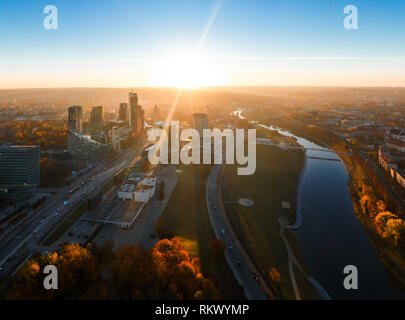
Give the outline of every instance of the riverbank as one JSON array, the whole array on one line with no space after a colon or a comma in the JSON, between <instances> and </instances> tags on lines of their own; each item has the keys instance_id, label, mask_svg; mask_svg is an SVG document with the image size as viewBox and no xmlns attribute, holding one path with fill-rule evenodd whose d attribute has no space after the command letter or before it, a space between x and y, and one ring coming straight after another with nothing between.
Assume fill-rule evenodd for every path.
<instances>
[{"instance_id":1,"label":"riverbank","mask_svg":"<svg viewBox=\"0 0 405 320\"><path fill-rule=\"evenodd\" d=\"M304 265L297 246L294 236L288 229L284 230L285 237L289 245L287 247L280 233L283 229L279 223L280 214L286 218L293 223L295 219L296 198L298 181L301 174L304 161L303 153L286 151L275 147L257 145L257 160L256 173L251 176L237 176L235 166L226 166L223 176L223 197L228 217L238 238L267 281L281 299L296 299L297 295L294 286L294 282L298 282L299 292L298 298L307 299L320 299L315 291L313 285L308 281L304 273L293 265L294 271L292 280L290 274L291 268L289 250L298 258L292 258L300 261L300 265ZM253 207L243 207L235 202L240 198L247 198L253 201ZM270 271L273 267L281 276L278 282L272 279ZM291 209L282 211L281 204L283 200L290 203Z\"/></svg>"},{"instance_id":2,"label":"riverbank","mask_svg":"<svg viewBox=\"0 0 405 320\"><path fill-rule=\"evenodd\" d=\"M361 224L366 234L368 239L378 258L384 266L388 273L391 284L397 291L401 291L405 290L405 258L398 247L394 247L378 233L375 223L368 215L363 212L361 200L365 196L364 191L364 186L368 186L372 188L372 194L376 199L376 201L381 200L383 197L374 186L373 179L368 175L367 171L356 157L350 156L346 153L350 152L344 143L329 141L323 141L300 130L287 128L296 135L303 137L308 140L324 146L333 152L339 158L345 169L348 179L347 183L352 202L354 213L357 219Z\"/></svg>"},{"instance_id":3,"label":"riverbank","mask_svg":"<svg viewBox=\"0 0 405 320\"><path fill-rule=\"evenodd\" d=\"M391 282L396 289L401 291L405 290L405 258L401 252L399 247L395 247L381 236L378 232L375 224L373 220L370 216L363 212L362 207L362 200L365 196L364 191L364 186L371 186L373 195L379 200L376 201L381 201L382 197L377 191L365 169L357 159L346 156L342 156L342 161L349 172L351 178L348 183L349 190L353 201L353 208L357 218L363 226L374 249L377 255L389 273ZM331 146L333 150L338 151L344 150L337 143Z\"/></svg>"}]
</instances>

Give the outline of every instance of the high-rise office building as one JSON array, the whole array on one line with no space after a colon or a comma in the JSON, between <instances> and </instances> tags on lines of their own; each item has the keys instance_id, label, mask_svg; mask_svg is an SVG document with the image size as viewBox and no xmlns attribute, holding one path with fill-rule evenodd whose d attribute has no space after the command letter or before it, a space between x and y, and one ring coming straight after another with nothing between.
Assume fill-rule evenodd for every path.
<instances>
[{"instance_id":1,"label":"high-rise office building","mask_svg":"<svg viewBox=\"0 0 405 320\"><path fill-rule=\"evenodd\" d=\"M114 151L120 153L120 134L119 127L112 127L109 131L109 141L112 146Z\"/></svg>"},{"instance_id":2,"label":"high-rise office building","mask_svg":"<svg viewBox=\"0 0 405 320\"><path fill-rule=\"evenodd\" d=\"M156 105L154 106L153 117L153 123L160 121L160 109L158 105Z\"/></svg>"},{"instance_id":3,"label":"high-rise office building","mask_svg":"<svg viewBox=\"0 0 405 320\"><path fill-rule=\"evenodd\" d=\"M109 113L109 117L108 115L109 122L116 121L117 119L117 115L115 111L116 110L110 110Z\"/></svg>"},{"instance_id":4,"label":"high-rise office building","mask_svg":"<svg viewBox=\"0 0 405 320\"><path fill-rule=\"evenodd\" d=\"M82 107L80 106L72 106L68 108L68 128L69 130L73 130L80 134L82 133Z\"/></svg>"},{"instance_id":5,"label":"high-rise office building","mask_svg":"<svg viewBox=\"0 0 405 320\"><path fill-rule=\"evenodd\" d=\"M141 115L140 120L141 118L140 125L140 133L144 133L145 123L145 113L143 109L141 109Z\"/></svg>"},{"instance_id":6,"label":"high-rise office building","mask_svg":"<svg viewBox=\"0 0 405 320\"><path fill-rule=\"evenodd\" d=\"M132 135L134 136L138 136L143 132L144 124L142 121L142 112L143 112L142 108L138 103L138 98L137 93L130 92L129 95L129 122L131 129Z\"/></svg>"},{"instance_id":7,"label":"high-rise office building","mask_svg":"<svg viewBox=\"0 0 405 320\"><path fill-rule=\"evenodd\" d=\"M93 107L90 115L90 119L92 128L95 129L99 130L102 129L103 125L103 107L101 106L95 106L97 107Z\"/></svg>"},{"instance_id":8,"label":"high-rise office building","mask_svg":"<svg viewBox=\"0 0 405 320\"><path fill-rule=\"evenodd\" d=\"M198 113L194 113L192 116L192 128L197 130L199 132L201 139L203 136L203 129L208 129L208 119L207 114Z\"/></svg>"},{"instance_id":9,"label":"high-rise office building","mask_svg":"<svg viewBox=\"0 0 405 320\"><path fill-rule=\"evenodd\" d=\"M40 146L0 146L0 198L7 199L14 203L23 201L32 195L32 190L40 185Z\"/></svg>"},{"instance_id":10,"label":"high-rise office building","mask_svg":"<svg viewBox=\"0 0 405 320\"><path fill-rule=\"evenodd\" d=\"M68 124L67 141L68 149L71 154L74 154L74 150L76 150L80 149L77 142L79 140L74 137L76 134L81 135L82 133L82 107L80 106L70 106L68 109Z\"/></svg>"},{"instance_id":11,"label":"high-rise office building","mask_svg":"<svg viewBox=\"0 0 405 320\"><path fill-rule=\"evenodd\" d=\"M137 93L130 92L129 95L129 106L128 119L129 127L130 125L131 129L136 122L133 115L134 115L135 110L138 105L138 98Z\"/></svg>"},{"instance_id":12,"label":"high-rise office building","mask_svg":"<svg viewBox=\"0 0 405 320\"><path fill-rule=\"evenodd\" d=\"M127 123L128 123L128 103L122 102L124 103L120 103L119 112L119 120L123 121Z\"/></svg>"}]
</instances>

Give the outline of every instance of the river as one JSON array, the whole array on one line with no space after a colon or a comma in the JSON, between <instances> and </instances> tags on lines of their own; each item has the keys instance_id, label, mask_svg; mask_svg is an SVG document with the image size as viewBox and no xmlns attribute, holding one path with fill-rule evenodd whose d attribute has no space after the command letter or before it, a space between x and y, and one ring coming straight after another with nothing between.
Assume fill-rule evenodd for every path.
<instances>
[{"instance_id":1,"label":"river","mask_svg":"<svg viewBox=\"0 0 405 320\"><path fill-rule=\"evenodd\" d=\"M348 188L348 176L342 162L306 158L306 165L302 174L299 193L301 213L302 224L300 228L294 231L300 251L312 277L317 280L333 299L396 299L405 298L404 293L398 293L391 284L388 273L376 255L361 224L357 219L354 212L351 198ZM269 129L276 130L283 135L295 137L298 143L304 147L322 149L329 152L306 150L307 156L313 156L327 158L337 158L336 154L303 138L295 136L289 132L278 128L262 126ZM344 278L348 276L342 272L346 265L353 265L357 267L358 273L358 290L346 290L343 285Z\"/></svg>"}]
</instances>

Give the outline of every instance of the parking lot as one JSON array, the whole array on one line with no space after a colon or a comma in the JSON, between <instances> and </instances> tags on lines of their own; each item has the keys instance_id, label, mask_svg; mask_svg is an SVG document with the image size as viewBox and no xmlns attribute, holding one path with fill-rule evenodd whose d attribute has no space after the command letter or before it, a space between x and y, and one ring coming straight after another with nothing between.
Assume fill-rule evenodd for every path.
<instances>
[{"instance_id":1,"label":"parking lot","mask_svg":"<svg viewBox=\"0 0 405 320\"><path fill-rule=\"evenodd\" d=\"M99 224L96 223L77 220L71 228L59 239L57 243L54 244L54 248L61 244L66 243L78 243L82 244L86 243L91 236L96 230Z\"/></svg>"}]
</instances>

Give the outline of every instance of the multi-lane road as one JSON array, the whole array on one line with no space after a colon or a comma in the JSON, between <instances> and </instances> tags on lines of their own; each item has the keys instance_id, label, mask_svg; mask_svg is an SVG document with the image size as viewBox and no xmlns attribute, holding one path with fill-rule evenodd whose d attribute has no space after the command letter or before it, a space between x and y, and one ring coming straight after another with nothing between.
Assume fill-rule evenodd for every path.
<instances>
[{"instance_id":1,"label":"multi-lane road","mask_svg":"<svg viewBox=\"0 0 405 320\"><path fill-rule=\"evenodd\" d=\"M100 162L67 186L59 190L56 194L49 198L43 206L34 214L19 223L13 232L11 232L0 242L0 276L4 277L13 272L22 260L37 250L37 241L42 238L64 218L68 212L89 194L93 190L104 183L119 170L131 165L139 152L140 148L133 150L128 150L116 161L112 164L107 166L102 162ZM80 188L72 194L69 191L77 187ZM89 179L88 183L82 185L82 181Z\"/></svg>"},{"instance_id":2,"label":"multi-lane road","mask_svg":"<svg viewBox=\"0 0 405 320\"><path fill-rule=\"evenodd\" d=\"M218 180L222 165L213 165L207 183L206 197L208 212L216 237L221 240L226 244L225 255L229 265L238 281L244 289L246 297L250 300L265 300L269 298L274 299L273 294L261 276L248 255L246 253L236 237L225 215L222 201L219 194Z\"/></svg>"}]
</instances>

